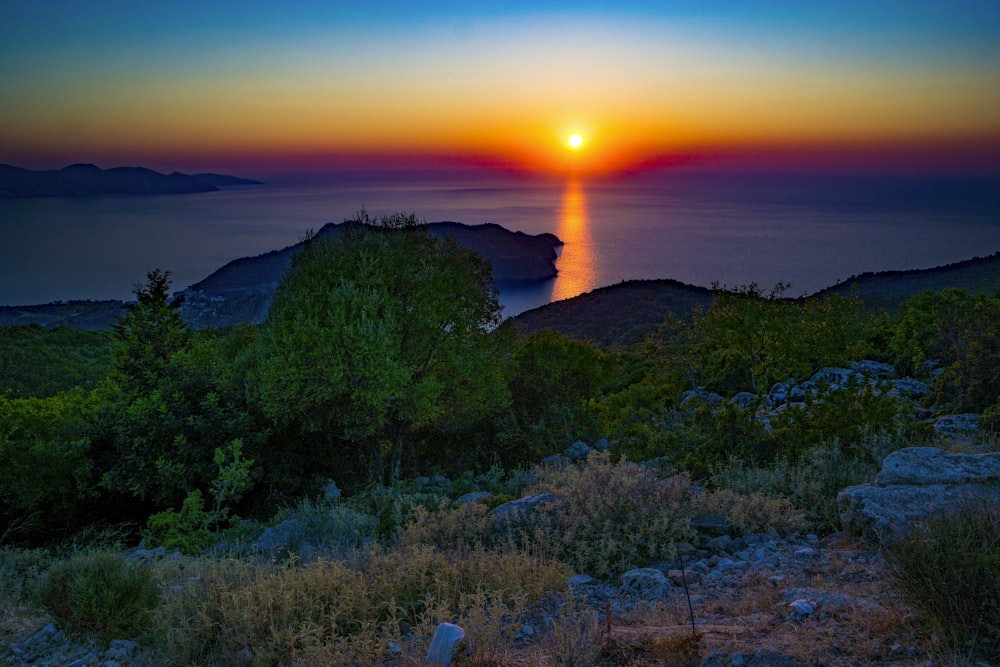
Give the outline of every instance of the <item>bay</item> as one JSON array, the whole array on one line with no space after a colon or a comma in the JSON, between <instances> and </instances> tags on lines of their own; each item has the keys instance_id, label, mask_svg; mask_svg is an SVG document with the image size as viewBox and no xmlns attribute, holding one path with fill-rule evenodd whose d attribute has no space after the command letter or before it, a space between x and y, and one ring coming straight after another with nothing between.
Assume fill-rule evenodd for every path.
<instances>
[{"instance_id":1,"label":"bay","mask_svg":"<svg viewBox=\"0 0 1000 667\"><path fill-rule=\"evenodd\" d=\"M231 260L289 246L327 222L341 222L363 208L374 214L413 212L426 221L450 220L472 224L490 222L531 234L553 232L563 240L556 279L530 288L504 291L501 296L509 314L630 279L670 278L699 286L790 283L787 296L809 294L861 272L927 268L1000 251L1000 179L883 175L666 171L610 179L536 178L471 169L460 172L385 173L239 174L261 178L266 184L191 195L32 199L0 199L0 305L22 305L74 299L128 299L151 268L171 270L175 290L193 284Z\"/></svg>"}]
</instances>

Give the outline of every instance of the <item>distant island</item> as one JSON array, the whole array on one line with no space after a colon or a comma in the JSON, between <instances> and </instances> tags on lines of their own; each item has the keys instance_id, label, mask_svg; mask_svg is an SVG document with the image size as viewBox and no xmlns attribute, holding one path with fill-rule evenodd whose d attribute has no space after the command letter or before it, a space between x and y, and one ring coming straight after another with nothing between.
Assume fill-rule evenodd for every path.
<instances>
[{"instance_id":1,"label":"distant island","mask_svg":"<svg viewBox=\"0 0 1000 667\"><path fill-rule=\"evenodd\" d=\"M217 191L221 187L241 185L258 185L261 181L211 173L191 175L176 172L164 174L142 167L118 167L104 170L92 164L74 164L59 170L43 170L35 171L0 163L0 198L29 197L73 197L107 195L147 195L182 194Z\"/></svg>"}]
</instances>

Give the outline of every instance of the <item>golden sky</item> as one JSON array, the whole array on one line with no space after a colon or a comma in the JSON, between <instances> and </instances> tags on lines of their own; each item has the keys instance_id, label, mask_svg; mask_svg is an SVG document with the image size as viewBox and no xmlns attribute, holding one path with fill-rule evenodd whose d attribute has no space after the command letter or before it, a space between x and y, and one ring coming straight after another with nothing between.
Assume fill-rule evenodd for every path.
<instances>
[{"instance_id":1,"label":"golden sky","mask_svg":"<svg viewBox=\"0 0 1000 667\"><path fill-rule=\"evenodd\" d=\"M997 166L1000 143L1000 46L995 38L1000 12L980 3L953 3L936 14L932 3L876 2L844 5L844 11L802 10L799 3L764 3L757 14L722 1L715 10L694 10L695 3L626 4L622 10L550 8L545 11L501 3L470 10L459 4L410 14L346 5L322 11L298 2L280 12L255 8L203 14L194 2L140 11L126 3L67 4L57 20L26 3L14 2L13 19L0 29L0 80L5 97L0 112L0 162L54 168L73 161L152 164L165 169L236 164L338 161L364 156L389 164L418 156L501 163L530 170L619 170L674 161L715 159L849 163L853 161L954 161ZM579 131L587 140L583 150L567 151L565 137Z\"/></svg>"}]
</instances>

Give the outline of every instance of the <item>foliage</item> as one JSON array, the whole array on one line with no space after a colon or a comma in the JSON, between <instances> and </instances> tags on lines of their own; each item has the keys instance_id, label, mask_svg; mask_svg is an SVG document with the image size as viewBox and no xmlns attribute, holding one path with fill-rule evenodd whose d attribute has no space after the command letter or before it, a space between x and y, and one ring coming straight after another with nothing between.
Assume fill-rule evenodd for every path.
<instances>
[{"instance_id":1,"label":"foliage","mask_svg":"<svg viewBox=\"0 0 1000 667\"><path fill-rule=\"evenodd\" d=\"M374 549L356 566L339 561L321 560L305 566L289 563L271 568L232 563L171 595L157 616L156 633L164 649L163 664L235 664L243 652L249 665L292 664L295 659L311 664L379 664L390 641L396 641L409 661L420 662L436 623L445 620L460 622L473 637L501 637L501 626L511 624L527 605L537 602L552 591L563 589L570 575L565 566L518 551L497 554L480 549L460 552L417 547L388 551ZM488 643L479 650L497 650Z\"/></svg>"},{"instance_id":2,"label":"foliage","mask_svg":"<svg viewBox=\"0 0 1000 667\"><path fill-rule=\"evenodd\" d=\"M110 372L112 365L111 349L112 339L109 331L86 331L63 326L52 328L31 325L27 326L0 326L0 395L6 391L17 397L49 397L76 387L93 388Z\"/></svg>"},{"instance_id":3,"label":"foliage","mask_svg":"<svg viewBox=\"0 0 1000 667\"><path fill-rule=\"evenodd\" d=\"M834 295L798 300L780 299L786 286L779 283L770 293L765 293L755 284L717 292L710 308L695 313L691 334L691 344L675 352L675 362L690 365L698 384L727 395L742 390L765 392L775 381L808 376L819 367L841 365L853 359L867 358L875 318L864 312L858 302Z\"/></svg>"},{"instance_id":4,"label":"foliage","mask_svg":"<svg viewBox=\"0 0 1000 667\"><path fill-rule=\"evenodd\" d=\"M216 475L215 453L219 443L241 438L250 446L259 441L232 376L233 368L223 356L215 337L209 334L193 334L185 329L176 310L180 300L169 298L169 274L153 271L146 286L135 289L138 300L115 328L115 368L104 413L95 423L94 437L103 486L112 492L125 494L146 502L154 509L175 508L190 491L207 488Z\"/></svg>"},{"instance_id":5,"label":"foliage","mask_svg":"<svg viewBox=\"0 0 1000 667\"><path fill-rule=\"evenodd\" d=\"M0 547L0 613L6 606L16 606L27 602L32 592L32 586L45 570L52 564L53 560L51 553L46 549L26 549L7 547Z\"/></svg>"},{"instance_id":6,"label":"foliage","mask_svg":"<svg viewBox=\"0 0 1000 667\"><path fill-rule=\"evenodd\" d=\"M698 514L716 514L725 516L729 525L733 527L737 534L762 533L770 529L783 529L802 526L806 523L804 513L800 510L796 509L788 498L781 496L770 496L759 492L743 493L726 488L709 491L695 496L693 506Z\"/></svg>"},{"instance_id":7,"label":"foliage","mask_svg":"<svg viewBox=\"0 0 1000 667\"><path fill-rule=\"evenodd\" d=\"M213 543L215 536L209 528L215 518L212 512L205 510L203 496L199 490L192 490L184 500L179 511L167 510L151 515L148 520L143 535L149 547L164 547L171 550L176 549L186 554L197 554Z\"/></svg>"},{"instance_id":8,"label":"foliage","mask_svg":"<svg viewBox=\"0 0 1000 667\"><path fill-rule=\"evenodd\" d=\"M848 458L861 454L860 448L870 433L884 432L890 437L898 439L913 432L915 428L914 410L911 403L853 378L847 386L838 388L820 387L816 393L807 393L806 399L801 405L791 405L769 416L769 425L772 435L779 443L779 452L793 460L808 448L822 444L835 444L843 449Z\"/></svg>"},{"instance_id":9,"label":"foliage","mask_svg":"<svg viewBox=\"0 0 1000 667\"><path fill-rule=\"evenodd\" d=\"M1000 509L989 503L968 501L954 516L936 517L915 528L905 536L887 545L887 551L896 579L915 605L938 629L951 648L962 648L970 644L983 653L987 659L1000 659Z\"/></svg>"},{"instance_id":10,"label":"foliage","mask_svg":"<svg viewBox=\"0 0 1000 667\"><path fill-rule=\"evenodd\" d=\"M76 556L53 564L41 578L36 594L39 602L66 632L80 636L96 635L106 642L113 639L136 638L144 632L160 600L160 591L147 566L127 560L119 554L97 552Z\"/></svg>"},{"instance_id":11,"label":"foliage","mask_svg":"<svg viewBox=\"0 0 1000 667\"><path fill-rule=\"evenodd\" d=\"M577 571L600 577L623 572L632 567L644 566L670 557L676 544L690 538L690 481L685 474L662 481L651 469L624 462L614 464L607 452L591 454L583 465L549 465L541 467L537 482L527 489L530 494L551 493L559 500L532 514L526 525L517 527L543 552L568 564Z\"/></svg>"},{"instance_id":12,"label":"foliage","mask_svg":"<svg viewBox=\"0 0 1000 667\"><path fill-rule=\"evenodd\" d=\"M840 522L836 500L838 492L849 486L870 482L880 470L885 457L894 450L910 445L904 439L884 431L869 431L849 450L837 444L821 443L808 447L795 459L781 457L767 466L759 467L733 457L716 469L711 479L713 486L747 496L760 495L769 498L790 500L793 506L805 512L806 519L818 530L822 531L839 529Z\"/></svg>"},{"instance_id":13,"label":"foliage","mask_svg":"<svg viewBox=\"0 0 1000 667\"><path fill-rule=\"evenodd\" d=\"M273 518L271 523L278 524L288 521L294 522L295 529L289 536L288 542L284 545L290 554L304 555L309 549L318 550L328 558L348 558L377 538L379 526L377 518L345 504L335 503L315 503L303 498L295 507L281 509Z\"/></svg>"},{"instance_id":14,"label":"foliage","mask_svg":"<svg viewBox=\"0 0 1000 667\"><path fill-rule=\"evenodd\" d=\"M385 542L393 542L406 525L412 521L419 509L438 509L449 501L447 496L439 493L408 490L404 484L398 482L393 486L386 486L379 484L372 484L353 496L349 502L350 507L364 514L374 517L377 521L379 538Z\"/></svg>"},{"instance_id":15,"label":"foliage","mask_svg":"<svg viewBox=\"0 0 1000 667\"><path fill-rule=\"evenodd\" d=\"M436 239L413 217L400 214L372 221L363 212L357 221L345 224L338 237L331 240L310 239L297 254L274 298L252 354L249 384L262 411L280 426L294 421L303 432L328 434L328 446L314 455L342 468L353 463L356 450L363 446L374 479L385 483L399 477L404 450L415 428L427 426L448 430L505 407L508 399L498 373L497 355L488 332L499 323L500 310L487 261L450 239Z\"/></svg>"},{"instance_id":16,"label":"foliage","mask_svg":"<svg viewBox=\"0 0 1000 667\"><path fill-rule=\"evenodd\" d=\"M190 491L183 502L179 512L168 510L150 516L143 534L151 546L163 546L169 549L177 549L188 554L197 554L216 540L215 534L225 522L238 521L238 517L230 517L231 506L251 485L251 471L254 461L243 458L243 442L236 438L225 447L216 448L214 455L214 461L219 470L211 485L211 493L214 501L211 510L205 510L203 494L197 489Z\"/></svg>"},{"instance_id":17,"label":"foliage","mask_svg":"<svg viewBox=\"0 0 1000 667\"><path fill-rule=\"evenodd\" d=\"M590 408L591 400L598 397L603 387L612 378L614 358L593 344L572 339L550 330L542 330L519 339L511 354L506 375L512 399L509 414L510 422L501 437L506 447L515 447L523 458L536 460L564 448L567 443L597 432L596 418Z\"/></svg>"},{"instance_id":18,"label":"foliage","mask_svg":"<svg viewBox=\"0 0 1000 667\"><path fill-rule=\"evenodd\" d=\"M12 398L0 395L0 544L20 533L36 537L52 534L55 529L74 529L97 494L96 484L86 427L97 409L95 397L79 389L45 398Z\"/></svg>"},{"instance_id":19,"label":"foliage","mask_svg":"<svg viewBox=\"0 0 1000 667\"><path fill-rule=\"evenodd\" d=\"M938 293L925 291L906 302L892 323L889 347L905 372L915 372L925 362L936 361L943 370L935 381L935 403L943 410L958 412L979 412L987 407L1000 402L1000 334L996 325L1000 320L1000 296L989 297L983 294L971 294L961 290L947 289Z\"/></svg>"}]
</instances>

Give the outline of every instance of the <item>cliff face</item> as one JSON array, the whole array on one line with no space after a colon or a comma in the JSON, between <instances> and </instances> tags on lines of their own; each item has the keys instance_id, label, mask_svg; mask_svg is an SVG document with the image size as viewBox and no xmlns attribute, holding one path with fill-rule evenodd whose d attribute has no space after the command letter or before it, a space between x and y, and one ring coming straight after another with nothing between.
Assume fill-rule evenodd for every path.
<instances>
[{"instance_id":1,"label":"cliff face","mask_svg":"<svg viewBox=\"0 0 1000 667\"><path fill-rule=\"evenodd\" d=\"M59 170L33 171L8 165L0 165L0 197L61 197L70 196L178 194L217 191L219 185L253 184L258 182L215 174L204 174L193 176L176 172L167 175L142 167L121 167L104 170L92 164L74 164Z\"/></svg>"}]
</instances>

